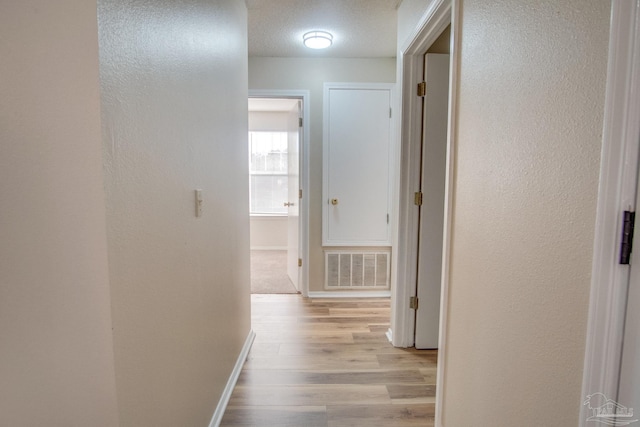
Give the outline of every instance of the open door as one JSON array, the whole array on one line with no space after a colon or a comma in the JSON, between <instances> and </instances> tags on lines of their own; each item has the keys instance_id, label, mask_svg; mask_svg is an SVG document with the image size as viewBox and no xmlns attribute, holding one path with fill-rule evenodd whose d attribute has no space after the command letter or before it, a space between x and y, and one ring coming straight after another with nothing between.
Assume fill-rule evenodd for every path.
<instances>
[{"instance_id":1,"label":"open door","mask_svg":"<svg viewBox=\"0 0 640 427\"><path fill-rule=\"evenodd\" d=\"M287 250L287 273L296 290L300 291L300 279L299 281L300 269L299 260L301 259L299 248L299 208L300 190L299 157L300 150L299 148L301 124L301 114L300 101L297 101L295 106L288 112L287 125L287 141L288 145L287 149L288 187L288 200L284 205L288 207L287 216L288 243Z\"/></svg>"},{"instance_id":2,"label":"open door","mask_svg":"<svg viewBox=\"0 0 640 427\"><path fill-rule=\"evenodd\" d=\"M421 150L421 200L419 219L417 291L418 305L416 310L415 345L416 349L434 349L438 347L443 240L445 205L446 150L447 146L449 80L449 54L425 54L424 68L426 87L423 108L423 126Z\"/></svg>"}]
</instances>

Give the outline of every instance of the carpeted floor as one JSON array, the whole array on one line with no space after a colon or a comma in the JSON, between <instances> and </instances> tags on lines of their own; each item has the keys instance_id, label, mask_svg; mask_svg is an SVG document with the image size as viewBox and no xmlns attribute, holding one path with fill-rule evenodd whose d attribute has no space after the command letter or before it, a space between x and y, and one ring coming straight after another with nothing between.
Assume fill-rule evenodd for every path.
<instances>
[{"instance_id":1,"label":"carpeted floor","mask_svg":"<svg viewBox=\"0 0 640 427\"><path fill-rule=\"evenodd\" d=\"M287 274L287 251L265 250L251 250L251 294L292 294L297 293Z\"/></svg>"}]
</instances>

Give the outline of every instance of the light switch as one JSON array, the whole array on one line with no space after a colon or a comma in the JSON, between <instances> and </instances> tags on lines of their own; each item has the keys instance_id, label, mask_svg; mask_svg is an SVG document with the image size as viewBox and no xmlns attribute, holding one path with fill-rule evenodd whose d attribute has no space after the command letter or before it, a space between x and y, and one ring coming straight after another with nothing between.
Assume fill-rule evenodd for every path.
<instances>
[{"instance_id":1,"label":"light switch","mask_svg":"<svg viewBox=\"0 0 640 427\"><path fill-rule=\"evenodd\" d=\"M195 192L195 211L196 217L201 217L202 215L202 203L203 205L202 190L200 189L196 189Z\"/></svg>"}]
</instances>

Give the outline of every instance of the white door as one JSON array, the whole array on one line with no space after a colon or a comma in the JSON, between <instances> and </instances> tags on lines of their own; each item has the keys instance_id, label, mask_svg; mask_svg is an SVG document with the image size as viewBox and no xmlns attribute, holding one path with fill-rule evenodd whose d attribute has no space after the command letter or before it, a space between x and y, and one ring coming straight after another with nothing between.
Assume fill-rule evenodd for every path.
<instances>
[{"instance_id":1,"label":"white door","mask_svg":"<svg viewBox=\"0 0 640 427\"><path fill-rule=\"evenodd\" d=\"M298 263L299 257L299 192L300 188L299 167L300 116L300 101L298 101L294 107L288 112L287 127L287 131L288 153L287 157L288 165L288 200L286 204L288 207L288 227L287 271L288 275L295 288L299 291L299 276L300 268Z\"/></svg>"},{"instance_id":2,"label":"white door","mask_svg":"<svg viewBox=\"0 0 640 427\"><path fill-rule=\"evenodd\" d=\"M418 268L417 285L418 308L416 312L415 337L415 347L419 349L433 349L438 347L441 278L443 238L447 133L449 80L449 54L425 54L425 73L426 91L423 107L423 126L421 164L421 181L422 203L419 216Z\"/></svg>"},{"instance_id":3,"label":"white door","mask_svg":"<svg viewBox=\"0 0 640 427\"><path fill-rule=\"evenodd\" d=\"M332 87L325 83L323 180L323 246L385 246L390 244L389 223L389 191L391 119L391 90L388 84L379 89L371 87Z\"/></svg>"},{"instance_id":4,"label":"white door","mask_svg":"<svg viewBox=\"0 0 640 427\"><path fill-rule=\"evenodd\" d=\"M635 409L636 413L640 410L640 240L640 230L636 230L636 245L630 259L630 275L624 332L618 397L617 402L621 405ZM638 212L640 205L639 200L640 188L638 188L635 211ZM637 420L638 416L631 418ZM620 417L621 421L625 418Z\"/></svg>"}]
</instances>

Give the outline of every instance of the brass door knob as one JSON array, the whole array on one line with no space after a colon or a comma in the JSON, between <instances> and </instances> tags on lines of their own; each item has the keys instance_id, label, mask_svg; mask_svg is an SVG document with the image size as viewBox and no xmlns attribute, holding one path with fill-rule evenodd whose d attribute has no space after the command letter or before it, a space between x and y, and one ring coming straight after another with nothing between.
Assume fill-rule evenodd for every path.
<instances>
[{"instance_id":1,"label":"brass door knob","mask_svg":"<svg viewBox=\"0 0 640 427\"><path fill-rule=\"evenodd\" d=\"M335 206L336 205L338 205L338 199L336 198L334 198L330 200L330 203Z\"/></svg>"}]
</instances>

